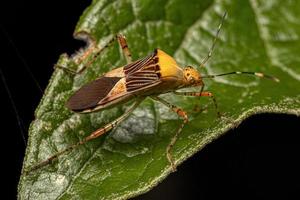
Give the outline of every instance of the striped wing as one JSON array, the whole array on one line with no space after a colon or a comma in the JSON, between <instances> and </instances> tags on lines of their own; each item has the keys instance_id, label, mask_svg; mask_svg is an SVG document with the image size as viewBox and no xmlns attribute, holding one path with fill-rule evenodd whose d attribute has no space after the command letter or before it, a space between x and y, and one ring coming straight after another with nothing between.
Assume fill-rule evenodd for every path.
<instances>
[{"instance_id":1,"label":"striped wing","mask_svg":"<svg viewBox=\"0 0 300 200\"><path fill-rule=\"evenodd\" d=\"M124 71L126 79L126 84L127 92L131 92L151 87L160 83L160 68L158 62L157 51L156 49L153 53L146 57L129 64L124 67Z\"/></svg>"},{"instance_id":2,"label":"striped wing","mask_svg":"<svg viewBox=\"0 0 300 200\"><path fill-rule=\"evenodd\" d=\"M113 104L125 99L126 97L130 97L132 93L145 89L150 88L160 83L160 75L158 62L157 51L154 51L152 54L142 59L138 60L123 67L123 77L117 76L105 75L85 85L75 92L66 103L66 107L76 112L91 112L105 107L109 104ZM125 79L124 82L121 80Z\"/></svg>"}]
</instances>

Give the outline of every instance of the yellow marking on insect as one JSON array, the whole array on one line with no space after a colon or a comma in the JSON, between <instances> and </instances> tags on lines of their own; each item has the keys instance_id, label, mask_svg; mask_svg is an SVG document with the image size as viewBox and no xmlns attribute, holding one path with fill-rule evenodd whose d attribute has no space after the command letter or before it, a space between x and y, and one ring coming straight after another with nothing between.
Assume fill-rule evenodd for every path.
<instances>
[{"instance_id":1,"label":"yellow marking on insect","mask_svg":"<svg viewBox=\"0 0 300 200\"><path fill-rule=\"evenodd\" d=\"M267 78L269 78L276 82L280 82L281 81L277 78L272 76L268 76L267 74ZM258 72L255 72L254 74L259 77L264 78L262 77L266 77L266 75L262 73Z\"/></svg>"},{"instance_id":2,"label":"yellow marking on insect","mask_svg":"<svg viewBox=\"0 0 300 200\"><path fill-rule=\"evenodd\" d=\"M279 79L275 77L272 79L276 82L280 82L280 79Z\"/></svg>"},{"instance_id":3,"label":"yellow marking on insect","mask_svg":"<svg viewBox=\"0 0 300 200\"><path fill-rule=\"evenodd\" d=\"M256 72L255 75L259 77L264 77L264 74L262 73Z\"/></svg>"},{"instance_id":4,"label":"yellow marking on insect","mask_svg":"<svg viewBox=\"0 0 300 200\"><path fill-rule=\"evenodd\" d=\"M159 63L160 69L161 77L174 77L180 79L182 79L183 75L182 70L178 65L174 59L163 51L159 49L157 49L157 55L159 59Z\"/></svg>"},{"instance_id":5,"label":"yellow marking on insect","mask_svg":"<svg viewBox=\"0 0 300 200\"><path fill-rule=\"evenodd\" d=\"M116 83L116 84L107 96L114 96L122 93L126 93L127 92L126 87L126 80L125 78L121 78L123 79L119 79L121 80Z\"/></svg>"},{"instance_id":6,"label":"yellow marking on insect","mask_svg":"<svg viewBox=\"0 0 300 200\"><path fill-rule=\"evenodd\" d=\"M123 67L119 67L119 68L114 69L110 71L103 75L106 77L124 77L125 75L123 69Z\"/></svg>"}]
</instances>

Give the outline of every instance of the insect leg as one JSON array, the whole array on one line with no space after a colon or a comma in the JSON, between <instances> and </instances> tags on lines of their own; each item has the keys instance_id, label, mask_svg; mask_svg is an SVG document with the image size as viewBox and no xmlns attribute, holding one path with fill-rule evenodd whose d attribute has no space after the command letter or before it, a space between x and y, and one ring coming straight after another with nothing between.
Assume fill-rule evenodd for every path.
<instances>
[{"instance_id":1,"label":"insect leg","mask_svg":"<svg viewBox=\"0 0 300 200\"><path fill-rule=\"evenodd\" d=\"M81 145L104 134L109 131L115 127L128 117L133 111L144 99L145 98L140 98L142 99L139 99L122 115L113 121L100 128L93 132L88 136L79 142L68 147L63 150L58 152L47 159L41 162L25 171L27 173L36 170L45 166L49 164L63 154L64 154L71 151Z\"/></svg>"},{"instance_id":2,"label":"insect leg","mask_svg":"<svg viewBox=\"0 0 300 200\"><path fill-rule=\"evenodd\" d=\"M163 99L157 96L153 96L152 99L153 99L160 102L170 108L173 112L177 113L177 115L183 118L183 121L179 128L178 128L176 133L171 140L171 141L167 147L166 150L167 158L169 162L171 165L173 171L176 171L176 166L174 162L173 158L171 154L171 151L176 142L179 135L181 133L184 126L188 121L188 117L185 111L184 111L180 108L176 107L176 106L171 104Z\"/></svg>"},{"instance_id":3,"label":"insect leg","mask_svg":"<svg viewBox=\"0 0 300 200\"><path fill-rule=\"evenodd\" d=\"M121 34L117 34L117 35L107 42L106 45L97 52L95 53L91 59L85 66L86 67L87 67L96 60L96 59L101 53L101 52L107 48L117 39L120 46L126 59L127 63L131 63L132 61L131 54L127 44L125 36ZM90 51L89 54L93 52L91 51ZM85 56L86 57L89 55Z\"/></svg>"},{"instance_id":4,"label":"insect leg","mask_svg":"<svg viewBox=\"0 0 300 200\"><path fill-rule=\"evenodd\" d=\"M83 65L78 71L70 69L64 66L59 65L55 65L55 68L59 68L64 70L74 75L79 74L80 74L91 65L104 50L113 44L113 42L115 42L118 36L114 36L116 37L111 38L103 47L99 49L95 45L90 45L80 57L76 59L75 63L77 64L75 65L79 65L83 62L88 59L93 52L96 52L92 56L87 63L83 64Z\"/></svg>"},{"instance_id":5,"label":"insect leg","mask_svg":"<svg viewBox=\"0 0 300 200\"><path fill-rule=\"evenodd\" d=\"M119 46L120 45L124 55L128 64L132 62L132 56L130 52L129 48L127 44L125 36L121 34L118 34L117 37L119 42Z\"/></svg>"},{"instance_id":6,"label":"insect leg","mask_svg":"<svg viewBox=\"0 0 300 200\"><path fill-rule=\"evenodd\" d=\"M125 113L118 118L102 127L103 128L98 129L91 134L85 138L84 137L83 143L87 142L88 141L96 138L109 131L115 127L128 117L133 111L141 102L144 98L140 99L138 99Z\"/></svg>"},{"instance_id":7,"label":"insect leg","mask_svg":"<svg viewBox=\"0 0 300 200\"><path fill-rule=\"evenodd\" d=\"M200 65L200 67L204 67L204 65L209 59L211 57L216 44L217 40L218 37L222 26L224 21L227 14L227 13L226 11L223 15L223 16L219 25L215 36L213 40L212 46L211 46L209 51L207 55L203 60Z\"/></svg>"},{"instance_id":8,"label":"insect leg","mask_svg":"<svg viewBox=\"0 0 300 200\"><path fill-rule=\"evenodd\" d=\"M173 93L177 95L188 96L192 96L199 97L203 96L210 97L212 100L214 104L218 117L221 117L221 114L218 108L218 105L216 99L213 94L213 93L206 91L202 91L202 90L201 88L201 92L175 92L177 91L173 92Z\"/></svg>"}]
</instances>

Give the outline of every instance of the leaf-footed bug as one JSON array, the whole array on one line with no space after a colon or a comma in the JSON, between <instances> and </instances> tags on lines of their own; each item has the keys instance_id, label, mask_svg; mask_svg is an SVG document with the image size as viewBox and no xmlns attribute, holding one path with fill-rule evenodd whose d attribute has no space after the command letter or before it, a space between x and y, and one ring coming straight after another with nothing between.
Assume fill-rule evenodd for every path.
<instances>
[{"instance_id":1,"label":"leaf-footed bug","mask_svg":"<svg viewBox=\"0 0 300 200\"><path fill-rule=\"evenodd\" d=\"M216 100L211 92L204 90L204 83L202 79L235 74L237 75L244 74L267 78L277 82L280 80L272 76L257 72L242 72L238 71L225 73L214 75L201 75L195 68L188 66L183 68L179 67L176 61L169 55L160 49L156 49L149 55L133 62L131 56L125 37L120 34L110 40L106 46L96 53L92 60L76 73L80 73L107 47L114 41L118 40L120 46L127 61L126 65L112 70L106 73L95 80L83 86L71 96L65 106L74 112L81 113L89 113L102 110L134 100L134 102L123 115L102 127L96 130L82 140L53 155L47 159L30 168L28 172L38 169L48 164L61 155L66 153L87 142L100 136L109 131L119 124L130 115L133 111L145 98L149 97L161 103L169 108L184 120L183 121L172 138L166 149L166 156L170 164L173 171L177 170L171 153L172 148L175 144L177 139L183 128L188 121L188 115L184 110L174 105L159 97L160 94L171 93L176 95L202 97L201 96L211 97L218 114L220 115L218 109ZM210 49L207 55L199 66L204 66L211 56L216 44L217 39L226 16L226 13L224 13ZM178 89L200 86L200 92L181 92L176 90ZM83 59L91 52L88 50Z\"/></svg>"}]
</instances>

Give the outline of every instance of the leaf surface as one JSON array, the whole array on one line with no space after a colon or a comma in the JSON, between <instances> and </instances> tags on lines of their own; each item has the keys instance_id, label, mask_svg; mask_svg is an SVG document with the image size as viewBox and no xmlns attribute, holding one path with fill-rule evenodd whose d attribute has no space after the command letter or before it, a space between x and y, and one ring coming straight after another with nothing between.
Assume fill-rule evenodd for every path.
<instances>
[{"instance_id":1,"label":"leaf surface","mask_svg":"<svg viewBox=\"0 0 300 200\"><path fill-rule=\"evenodd\" d=\"M261 0L239 1L221 1L147 0L143 1L133 0L94 0L81 16L75 31L75 36L88 40L99 48L117 33L123 33L127 38L134 60L147 55L155 48L162 49L175 58L182 66L189 65L198 67L210 47L221 17L226 9L228 15L222 29L213 56L205 68L198 68L202 74L214 74L232 71L258 71L273 75L281 79L280 83L248 76L228 76L206 81L206 89L214 93L220 110L227 119L217 117L212 103L209 99L201 98L201 104L198 98L176 96L171 94L166 94L161 97L184 109L189 114L189 122L185 127L173 149L173 155L178 165L201 149L207 144L238 124L251 115L264 112L300 114L300 59L299 55L300 43L300 1ZM127 120L108 134L88 143L61 157L50 165L29 174L22 174L19 185L19 199L125 199L146 192L163 180L171 171L165 152L171 138L182 121L166 107L147 98ZM121 115L131 103L120 105L105 111L89 114L75 114L65 108L65 102L78 88L117 66L124 66L125 62L117 43L104 50L83 74L73 76L60 69L55 70L43 97L35 113L36 117L30 127L30 136L24 162L25 169L45 159L88 135L93 131ZM74 64L76 57L70 58L63 54L57 64L74 70L83 66ZM196 112L197 108L207 106L205 112Z\"/></svg>"}]
</instances>

